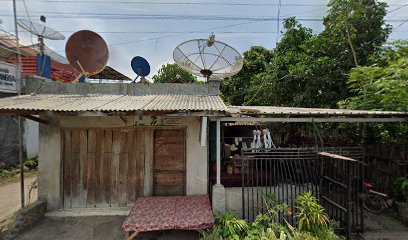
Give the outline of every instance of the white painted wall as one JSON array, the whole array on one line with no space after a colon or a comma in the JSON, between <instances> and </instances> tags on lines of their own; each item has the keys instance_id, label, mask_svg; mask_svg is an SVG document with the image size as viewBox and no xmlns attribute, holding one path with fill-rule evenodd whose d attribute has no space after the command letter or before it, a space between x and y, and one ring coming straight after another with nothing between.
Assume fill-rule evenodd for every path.
<instances>
[{"instance_id":1,"label":"white painted wall","mask_svg":"<svg viewBox=\"0 0 408 240\"><path fill-rule=\"evenodd\" d=\"M28 119L25 119L24 124L24 131L23 140L24 142L27 155L27 158L33 158L37 156L38 156L39 150L39 123L36 122Z\"/></svg>"}]
</instances>

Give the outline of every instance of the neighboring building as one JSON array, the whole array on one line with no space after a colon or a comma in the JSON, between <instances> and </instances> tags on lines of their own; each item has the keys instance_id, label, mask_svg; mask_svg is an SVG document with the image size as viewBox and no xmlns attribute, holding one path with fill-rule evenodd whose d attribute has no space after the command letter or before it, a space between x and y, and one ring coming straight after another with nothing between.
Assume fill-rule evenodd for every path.
<instances>
[{"instance_id":1,"label":"neighboring building","mask_svg":"<svg viewBox=\"0 0 408 240\"><path fill-rule=\"evenodd\" d=\"M0 69L8 68L7 78L14 77L13 84L8 81L0 79L0 98L5 97L12 96L17 94L17 80L20 76L15 76L16 50L17 44L12 40L15 36L11 33L0 30ZM14 164L18 162L18 147L17 120L9 116L0 116L0 160L9 164ZM79 73L73 68L69 64L66 58L60 55L51 49L45 46L45 54L50 57L50 78L49 82L58 81L69 83L75 80ZM22 66L22 78L29 77L37 76L37 62L36 57L39 52L38 44L28 43L26 39L20 42L20 47ZM30 121L23 121L23 149L24 157L31 158L38 156L38 123ZM107 66L102 72L92 77L106 81L106 79L128 80L131 80L111 67ZM6 73L0 71L1 76L6 77ZM5 84L9 84L7 87Z\"/></svg>"}]
</instances>

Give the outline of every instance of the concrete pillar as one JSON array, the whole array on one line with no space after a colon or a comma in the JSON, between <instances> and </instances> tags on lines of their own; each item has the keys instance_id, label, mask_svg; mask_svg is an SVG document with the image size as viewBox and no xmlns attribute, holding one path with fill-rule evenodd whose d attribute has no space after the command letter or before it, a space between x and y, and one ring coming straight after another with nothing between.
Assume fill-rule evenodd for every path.
<instances>
[{"instance_id":1,"label":"concrete pillar","mask_svg":"<svg viewBox=\"0 0 408 240\"><path fill-rule=\"evenodd\" d=\"M217 119L216 124L216 149L217 153L216 154L216 171L217 169L216 176L216 184L217 186L221 186L221 179L220 181L221 169L221 145L220 141L221 135L221 126L220 121L221 120Z\"/></svg>"},{"instance_id":2,"label":"concrete pillar","mask_svg":"<svg viewBox=\"0 0 408 240\"><path fill-rule=\"evenodd\" d=\"M226 200L225 190L224 186L221 183L221 133L221 124L219 119L217 119L216 124L216 165L217 169L216 176L216 183L217 184L213 185L212 192L212 199L213 211L216 212L225 212L225 198Z\"/></svg>"},{"instance_id":3,"label":"concrete pillar","mask_svg":"<svg viewBox=\"0 0 408 240\"><path fill-rule=\"evenodd\" d=\"M38 191L38 198L47 202L47 211L55 210L60 208L62 203L61 184L61 142L60 127L53 125L46 125L40 124L39 147L39 166L38 170L39 174Z\"/></svg>"},{"instance_id":4,"label":"concrete pillar","mask_svg":"<svg viewBox=\"0 0 408 240\"><path fill-rule=\"evenodd\" d=\"M213 211L214 213L219 212L224 213L226 209L225 207L226 203L225 198L226 200L226 195L224 186L222 185L213 185L212 190L212 205Z\"/></svg>"}]
</instances>

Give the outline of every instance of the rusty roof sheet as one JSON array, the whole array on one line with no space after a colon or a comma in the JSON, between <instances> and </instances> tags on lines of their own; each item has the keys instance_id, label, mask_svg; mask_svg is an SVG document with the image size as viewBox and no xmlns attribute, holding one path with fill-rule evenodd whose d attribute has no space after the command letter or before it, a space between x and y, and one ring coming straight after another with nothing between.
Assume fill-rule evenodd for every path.
<instances>
[{"instance_id":1,"label":"rusty roof sheet","mask_svg":"<svg viewBox=\"0 0 408 240\"><path fill-rule=\"evenodd\" d=\"M309 108L285 107L261 106L228 106L228 110L227 112L233 115L296 115L303 116L301 115L320 116L324 115L333 116L370 116L401 116L406 117L408 116L408 112L382 111L353 110L339 109L331 109Z\"/></svg>"},{"instance_id":2,"label":"rusty roof sheet","mask_svg":"<svg viewBox=\"0 0 408 240\"><path fill-rule=\"evenodd\" d=\"M184 110L199 111L209 110L210 111L226 111L227 109L221 98L217 96L199 95L143 95L139 96L119 95L101 95L97 94L85 95L40 94L35 95L24 95L4 98L0 98L0 112L25 110L30 111L59 111L63 112L88 111L180 111Z\"/></svg>"}]
</instances>

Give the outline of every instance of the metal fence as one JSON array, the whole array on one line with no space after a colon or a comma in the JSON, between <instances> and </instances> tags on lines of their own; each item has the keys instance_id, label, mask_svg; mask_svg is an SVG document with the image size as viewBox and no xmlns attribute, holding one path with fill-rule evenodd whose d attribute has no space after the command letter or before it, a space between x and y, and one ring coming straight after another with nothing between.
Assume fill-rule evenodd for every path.
<instances>
[{"instance_id":1,"label":"metal fence","mask_svg":"<svg viewBox=\"0 0 408 240\"><path fill-rule=\"evenodd\" d=\"M319 152L324 151L335 154L362 159L363 153L361 148L327 148L323 149L311 148L276 148L272 149L250 149L242 150L241 172L242 178L242 207L243 217L251 223L258 214L266 212L267 203L272 197L280 204L287 204L293 213L292 217L279 213L279 221L283 222L285 220L292 224L296 224L294 216L297 212L295 198L306 191L310 192L319 199L329 216L340 224L340 228L349 234L353 231L361 231L362 221L361 201L357 195L361 190L362 169L358 161L346 161L341 158L335 158L327 156L321 156Z\"/></svg>"}]
</instances>

